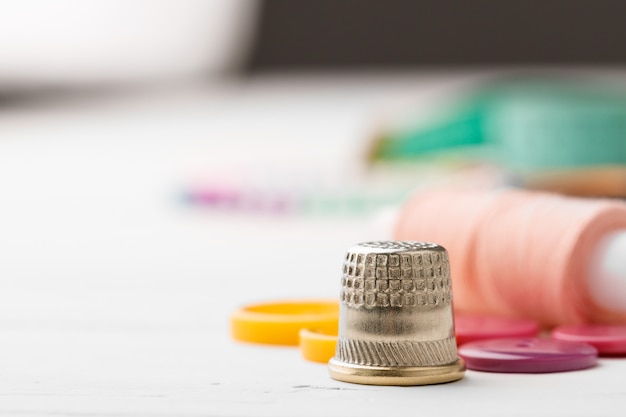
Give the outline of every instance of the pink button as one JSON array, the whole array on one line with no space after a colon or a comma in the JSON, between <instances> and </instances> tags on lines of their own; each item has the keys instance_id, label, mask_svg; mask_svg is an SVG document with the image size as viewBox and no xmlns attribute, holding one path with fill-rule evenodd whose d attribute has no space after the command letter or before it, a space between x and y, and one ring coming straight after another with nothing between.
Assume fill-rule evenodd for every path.
<instances>
[{"instance_id":1,"label":"pink button","mask_svg":"<svg viewBox=\"0 0 626 417\"><path fill-rule=\"evenodd\" d=\"M602 355L621 355L626 354L626 326L614 325L564 325L556 328L552 331L552 337L557 340L583 342L594 346Z\"/></svg>"},{"instance_id":2,"label":"pink button","mask_svg":"<svg viewBox=\"0 0 626 417\"><path fill-rule=\"evenodd\" d=\"M597 362L597 350L592 346L582 343L561 341L550 339L526 338L511 338L507 339L494 339L467 343L459 347L459 355L464 359L468 369L493 372L514 373L542 373L568 371L582 369L594 366Z\"/></svg>"},{"instance_id":3,"label":"pink button","mask_svg":"<svg viewBox=\"0 0 626 417\"><path fill-rule=\"evenodd\" d=\"M531 320L493 317L489 316L477 316L461 314L455 314L455 331L458 345L473 341L499 338L522 337L534 337L538 334L539 328L539 324Z\"/></svg>"}]
</instances>

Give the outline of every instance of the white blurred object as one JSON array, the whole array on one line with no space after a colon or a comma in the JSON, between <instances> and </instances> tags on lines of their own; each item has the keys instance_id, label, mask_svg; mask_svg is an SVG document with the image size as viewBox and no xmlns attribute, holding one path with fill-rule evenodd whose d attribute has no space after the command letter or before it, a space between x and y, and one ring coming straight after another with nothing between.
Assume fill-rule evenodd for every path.
<instances>
[{"instance_id":1,"label":"white blurred object","mask_svg":"<svg viewBox=\"0 0 626 417\"><path fill-rule=\"evenodd\" d=\"M620 230L604 237L597 246L592 256L588 272L588 285L592 298L600 305L606 308L619 311L626 311L626 305L623 303L626 298L626 263L624 259L626 252L626 230Z\"/></svg>"},{"instance_id":2,"label":"white blurred object","mask_svg":"<svg viewBox=\"0 0 626 417\"><path fill-rule=\"evenodd\" d=\"M190 77L222 72L236 65L243 53L249 39L256 2L248 0L32 0L11 0L0 3L0 88L14 88L120 82L149 82L166 79Z\"/></svg>"}]
</instances>

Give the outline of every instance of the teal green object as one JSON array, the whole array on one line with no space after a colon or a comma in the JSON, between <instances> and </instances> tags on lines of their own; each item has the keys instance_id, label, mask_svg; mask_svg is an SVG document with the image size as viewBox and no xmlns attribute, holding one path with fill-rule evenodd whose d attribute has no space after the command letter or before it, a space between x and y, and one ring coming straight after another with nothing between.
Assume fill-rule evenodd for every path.
<instances>
[{"instance_id":1,"label":"teal green object","mask_svg":"<svg viewBox=\"0 0 626 417\"><path fill-rule=\"evenodd\" d=\"M441 123L415 129L410 128L390 134L380 140L375 151L377 157L381 159L410 158L418 157L426 154L439 152L443 150L470 147L484 144L484 122L485 112L481 106L475 105L462 110L457 113L449 120L445 120Z\"/></svg>"},{"instance_id":2,"label":"teal green object","mask_svg":"<svg viewBox=\"0 0 626 417\"><path fill-rule=\"evenodd\" d=\"M385 136L378 141L373 153L373 160L389 160L425 158L435 155L458 153L491 160L516 169L527 170L616 165L626 164L626 96L589 87L583 88L561 83L543 82L525 82L501 83L483 89L456 107L437 122L418 127L397 130Z\"/></svg>"}]
</instances>

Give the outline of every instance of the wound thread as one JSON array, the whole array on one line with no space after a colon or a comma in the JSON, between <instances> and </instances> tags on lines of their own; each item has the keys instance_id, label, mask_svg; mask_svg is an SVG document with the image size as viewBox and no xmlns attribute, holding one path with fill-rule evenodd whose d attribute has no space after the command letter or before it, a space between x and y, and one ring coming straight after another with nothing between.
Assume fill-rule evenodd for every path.
<instances>
[{"instance_id":1,"label":"wound thread","mask_svg":"<svg viewBox=\"0 0 626 417\"><path fill-rule=\"evenodd\" d=\"M402 210L394 231L394 238L402 240L424 240L436 242L446 247L449 253L454 293L454 306L457 311L478 314L494 314L504 316L532 318L547 326L568 323L626 323L626 313L601 306L593 300L590 294L587 272L593 250L602 238L608 234L626 227L626 204L614 200L574 198L545 193L508 189L484 191L446 188L423 191L411 198Z\"/></svg>"}]
</instances>

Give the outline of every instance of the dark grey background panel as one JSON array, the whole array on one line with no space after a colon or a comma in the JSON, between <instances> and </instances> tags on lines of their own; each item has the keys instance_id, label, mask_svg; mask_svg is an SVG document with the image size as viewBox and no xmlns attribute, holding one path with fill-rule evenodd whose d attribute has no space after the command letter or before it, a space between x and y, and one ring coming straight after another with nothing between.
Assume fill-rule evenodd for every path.
<instances>
[{"instance_id":1,"label":"dark grey background panel","mask_svg":"<svg viewBox=\"0 0 626 417\"><path fill-rule=\"evenodd\" d=\"M422 66L552 64L626 64L626 1L616 0L397 0L263 0L258 17L257 36L246 67L251 71L375 68L401 68Z\"/></svg>"}]
</instances>

